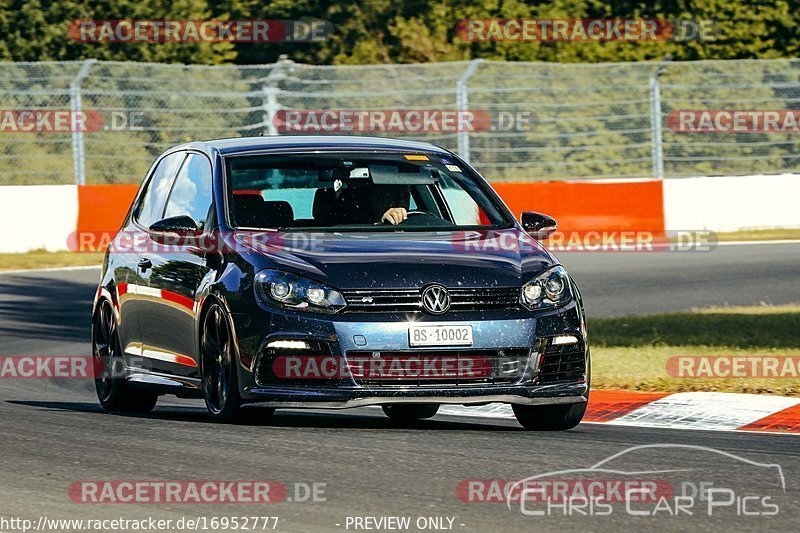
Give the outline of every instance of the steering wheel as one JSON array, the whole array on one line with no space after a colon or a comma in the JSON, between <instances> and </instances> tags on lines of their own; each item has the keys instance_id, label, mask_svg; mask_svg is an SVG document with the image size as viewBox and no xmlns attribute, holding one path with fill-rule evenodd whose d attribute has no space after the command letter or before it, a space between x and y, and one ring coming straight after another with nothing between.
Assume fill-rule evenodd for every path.
<instances>
[{"instance_id":1,"label":"steering wheel","mask_svg":"<svg viewBox=\"0 0 800 533\"><path fill-rule=\"evenodd\" d=\"M436 226L446 222L439 216L421 209L418 209L408 212L408 218L399 224L399 226L407 225L410 226Z\"/></svg>"}]
</instances>

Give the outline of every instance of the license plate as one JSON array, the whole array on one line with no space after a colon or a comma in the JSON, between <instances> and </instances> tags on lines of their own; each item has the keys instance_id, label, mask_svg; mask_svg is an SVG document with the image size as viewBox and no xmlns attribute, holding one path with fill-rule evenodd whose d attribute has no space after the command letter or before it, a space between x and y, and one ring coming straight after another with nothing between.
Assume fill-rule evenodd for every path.
<instances>
[{"instance_id":1,"label":"license plate","mask_svg":"<svg viewBox=\"0 0 800 533\"><path fill-rule=\"evenodd\" d=\"M412 326L409 330L409 343L411 347L432 346L473 346L473 326Z\"/></svg>"}]
</instances>

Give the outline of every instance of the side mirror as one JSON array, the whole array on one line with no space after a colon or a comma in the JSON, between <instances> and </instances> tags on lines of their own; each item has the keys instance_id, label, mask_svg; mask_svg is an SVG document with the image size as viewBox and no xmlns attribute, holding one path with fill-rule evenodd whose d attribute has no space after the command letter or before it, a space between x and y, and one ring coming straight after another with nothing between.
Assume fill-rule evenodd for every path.
<instances>
[{"instance_id":1,"label":"side mirror","mask_svg":"<svg viewBox=\"0 0 800 533\"><path fill-rule=\"evenodd\" d=\"M546 238L556 231L557 227L556 220L550 216L534 212L524 212L521 217L521 222L524 230L537 239L542 239Z\"/></svg>"},{"instance_id":2,"label":"side mirror","mask_svg":"<svg viewBox=\"0 0 800 533\"><path fill-rule=\"evenodd\" d=\"M202 235L202 231L198 229L197 223L190 216L182 215L161 220L150 226L149 230L151 238L157 243L170 246L185 246L194 244L198 238Z\"/></svg>"}]
</instances>

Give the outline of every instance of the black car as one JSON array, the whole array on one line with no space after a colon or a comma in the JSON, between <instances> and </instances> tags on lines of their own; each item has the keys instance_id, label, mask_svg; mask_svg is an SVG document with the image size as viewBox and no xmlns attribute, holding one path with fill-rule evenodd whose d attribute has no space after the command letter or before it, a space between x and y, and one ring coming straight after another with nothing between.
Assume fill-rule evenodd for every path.
<instances>
[{"instance_id":1,"label":"black car","mask_svg":"<svg viewBox=\"0 0 800 533\"><path fill-rule=\"evenodd\" d=\"M233 420L244 403L262 403L269 414L276 408L338 408L379 405L392 420L407 422L433 416L441 404L508 403L525 429L562 430L576 426L584 416L589 394L590 363L581 293L562 266L537 240L555 229L555 221L544 215L525 213L520 224L483 178L455 154L432 144L362 137L263 137L191 143L168 150L153 164L116 239L110 244L94 306L93 353L104 370L95 381L100 402L106 410L148 412L162 394L204 399L211 417L219 421Z\"/></svg>"}]
</instances>

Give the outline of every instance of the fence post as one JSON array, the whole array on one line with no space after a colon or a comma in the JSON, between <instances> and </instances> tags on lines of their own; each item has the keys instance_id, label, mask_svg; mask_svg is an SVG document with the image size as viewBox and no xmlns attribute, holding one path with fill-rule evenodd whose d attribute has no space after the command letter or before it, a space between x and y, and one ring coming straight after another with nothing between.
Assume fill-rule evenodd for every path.
<instances>
[{"instance_id":1,"label":"fence post","mask_svg":"<svg viewBox=\"0 0 800 533\"><path fill-rule=\"evenodd\" d=\"M664 179L662 125L661 90L658 73L650 78L651 125L652 153L652 163L653 175L655 179Z\"/></svg>"},{"instance_id":2,"label":"fence post","mask_svg":"<svg viewBox=\"0 0 800 533\"><path fill-rule=\"evenodd\" d=\"M72 142L73 162L75 183L78 185L85 185L86 181L85 170L85 159L83 131L76 127L76 118L82 111L82 107L81 86L83 81L87 77L92 66L96 61L95 59L89 59L84 61L80 69L70 84L70 98L72 130Z\"/></svg>"},{"instance_id":3,"label":"fence post","mask_svg":"<svg viewBox=\"0 0 800 533\"><path fill-rule=\"evenodd\" d=\"M262 89L264 96L262 107L263 109L263 135L274 136L280 134L275 123L275 118L281 107L278 101L279 86L280 82L286 79L286 70L294 63L285 55L281 55L267 76L262 79Z\"/></svg>"},{"instance_id":4,"label":"fence post","mask_svg":"<svg viewBox=\"0 0 800 533\"><path fill-rule=\"evenodd\" d=\"M660 64L650 79L651 126L652 152L652 157L653 175L655 179L664 180L664 168L662 114L661 91L660 78L665 72L669 63L673 58L672 54L667 54L662 60Z\"/></svg>"},{"instance_id":5,"label":"fence post","mask_svg":"<svg viewBox=\"0 0 800 533\"><path fill-rule=\"evenodd\" d=\"M470 62L469 65L457 82L457 106L460 116L468 110L469 103L468 96L468 84L469 80L475 73L482 59L475 59ZM457 151L459 155L466 163L470 163L470 140L468 131L462 131L460 127L457 136Z\"/></svg>"}]
</instances>

